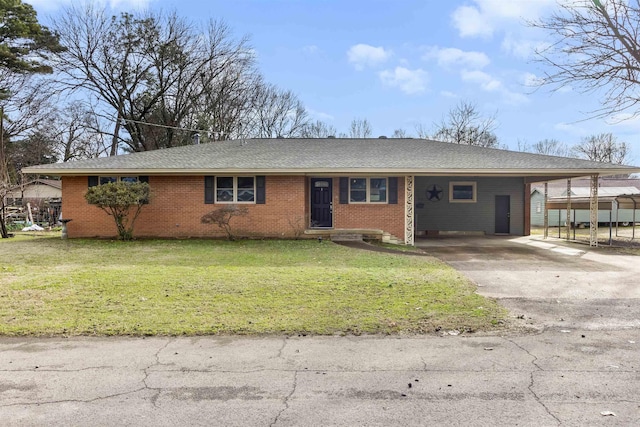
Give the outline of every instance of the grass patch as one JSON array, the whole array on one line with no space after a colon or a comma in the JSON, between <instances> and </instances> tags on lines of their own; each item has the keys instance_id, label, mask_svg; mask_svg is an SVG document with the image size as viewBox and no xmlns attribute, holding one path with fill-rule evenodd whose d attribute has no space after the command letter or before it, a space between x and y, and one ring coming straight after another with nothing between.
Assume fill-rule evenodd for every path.
<instances>
[{"instance_id":1,"label":"grass patch","mask_svg":"<svg viewBox=\"0 0 640 427\"><path fill-rule=\"evenodd\" d=\"M440 328L475 331L493 328L506 315L496 302L475 294L475 287L455 270L432 258L379 253L350 249L329 242L303 241L261 241L155 240L127 242L96 240L61 240L58 235L52 237L19 235L11 239L0 240L0 335L116 335L249 334L428 333Z\"/></svg>"}]
</instances>

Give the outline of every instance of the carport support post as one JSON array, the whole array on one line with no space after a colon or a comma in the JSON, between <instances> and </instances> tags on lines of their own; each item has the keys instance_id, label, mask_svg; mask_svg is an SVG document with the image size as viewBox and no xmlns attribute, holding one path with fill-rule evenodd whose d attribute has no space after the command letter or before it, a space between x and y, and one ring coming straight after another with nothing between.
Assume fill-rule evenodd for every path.
<instances>
[{"instance_id":1,"label":"carport support post","mask_svg":"<svg viewBox=\"0 0 640 427\"><path fill-rule=\"evenodd\" d=\"M570 240L571 236L571 178L567 178L567 189L566 191L567 195L566 218L566 240Z\"/></svg>"},{"instance_id":2,"label":"carport support post","mask_svg":"<svg viewBox=\"0 0 640 427\"><path fill-rule=\"evenodd\" d=\"M412 246L415 244L414 233L415 220L414 211L414 176L405 176L405 244Z\"/></svg>"},{"instance_id":3,"label":"carport support post","mask_svg":"<svg viewBox=\"0 0 640 427\"><path fill-rule=\"evenodd\" d=\"M593 174L595 175L591 175L590 186L590 247L598 247L598 174ZM611 227L610 229L610 235L611 233ZM611 216L611 210L610 213Z\"/></svg>"},{"instance_id":4,"label":"carport support post","mask_svg":"<svg viewBox=\"0 0 640 427\"><path fill-rule=\"evenodd\" d=\"M548 199L548 182L545 182L544 185L544 239L548 239L548 228L549 224L548 213L547 205Z\"/></svg>"}]
</instances>

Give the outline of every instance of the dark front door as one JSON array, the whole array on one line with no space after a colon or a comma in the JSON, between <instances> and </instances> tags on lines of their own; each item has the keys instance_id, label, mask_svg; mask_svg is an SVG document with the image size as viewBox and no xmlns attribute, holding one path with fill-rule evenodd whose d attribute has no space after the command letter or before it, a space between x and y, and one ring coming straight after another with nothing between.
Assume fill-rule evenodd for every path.
<instances>
[{"instance_id":1,"label":"dark front door","mask_svg":"<svg viewBox=\"0 0 640 427\"><path fill-rule=\"evenodd\" d=\"M495 234L510 234L510 196L506 195L496 195L495 198Z\"/></svg>"},{"instance_id":2,"label":"dark front door","mask_svg":"<svg viewBox=\"0 0 640 427\"><path fill-rule=\"evenodd\" d=\"M332 178L311 178L311 227L333 227L332 214Z\"/></svg>"}]
</instances>

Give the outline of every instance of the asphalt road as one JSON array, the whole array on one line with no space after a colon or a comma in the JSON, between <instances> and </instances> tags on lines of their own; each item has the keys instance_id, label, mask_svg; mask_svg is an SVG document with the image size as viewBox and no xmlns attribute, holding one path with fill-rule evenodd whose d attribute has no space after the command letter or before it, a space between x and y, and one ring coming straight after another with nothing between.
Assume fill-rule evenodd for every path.
<instances>
[{"instance_id":1,"label":"asphalt road","mask_svg":"<svg viewBox=\"0 0 640 427\"><path fill-rule=\"evenodd\" d=\"M567 329L523 336L447 337L290 337L238 338L218 337L184 338L143 338L0 339L0 421L8 426L112 426L116 425L155 426L184 425L211 426L298 426L331 425L351 426L498 425L520 426L589 425L625 426L640 425L640 330L586 332Z\"/></svg>"},{"instance_id":2,"label":"asphalt road","mask_svg":"<svg viewBox=\"0 0 640 427\"><path fill-rule=\"evenodd\" d=\"M48 338L0 338L0 424L10 426L306 426L325 425L348 426L423 426L427 425L512 426L640 426L640 336L636 258L612 258L586 249L529 240L486 239L479 243L451 240L426 250L450 263L478 283L480 293L498 298L510 308L519 327L489 336L453 335L444 330L440 336L374 337L306 337Z\"/></svg>"}]
</instances>

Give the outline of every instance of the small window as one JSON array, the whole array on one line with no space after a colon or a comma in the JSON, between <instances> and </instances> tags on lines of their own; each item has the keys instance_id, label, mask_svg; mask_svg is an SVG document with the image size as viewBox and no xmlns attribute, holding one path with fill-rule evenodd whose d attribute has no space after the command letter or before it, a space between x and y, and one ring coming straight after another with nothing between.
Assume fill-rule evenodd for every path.
<instances>
[{"instance_id":1,"label":"small window","mask_svg":"<svg viewBox=\"0 0 640 427\"><path fill-rule=\"evenodd\" d=\"M104 185L110 183L114 183L118 181L118 177L114 176L101 176L99 179L99 185Z\"/></svg>"},{"instance_id":2,"label":"small window","mask_svg":"<svg viewBox=\"0 0 640 427\"><path fill-rule=\"evenodd\" d=\"M215 184L216 182L216 202L221 203L227 202L231 203L235 202L242 203L251 203L255 202L255 177L216 177Z\"/></svg>"},{"instance_id":3,"label":"small window","mask_svg":"<svg viewBox=\"0 0 640 427\"><path fill-rule=\"evenodd\" d=\"M219 202L234 202L234 177L216 177L216 200Z\"/></svg>"},{"instance_id":4,"label":"small window","mask_svg":"<svg viewBox=\"0 0 640 427\"><path fill-rule=\"evenodd\" d=\"M536 211L537 213L541 213L542 211L542 204L539 200L536 205Z\"/></svg>"},{"instance_id":5,"label":"small window","mask_svg":"<svg viewBox=\"0 0 640 427\"><path fill-rule=\"evenodd\" d=\"M138 176L100 176L99 179L99 185L104 185L110 183L120 182L133 183L139 182L139 180Z\"/></svg>"},{"instance_id":6,"label":"small window","mask_svg":"<svg viewBox=\"0 0 640 427\"><path fill-rule=\"evenodd\" d=\"M373 203L380 202L387 202L387 182L386 178L370 178L370 189L369 194L370 196L369 201Z\"/></svg>"},{"instance_id":7,"label":"small window","mask_svg":"<svg viewBox=\"0 0 640 427\"><path fill-rule=\"evenodd\" d=\"M387 178L350 178L349 182L350 188L349 186L350 203L387 203Z\"/></svg>"},{"instance_id":8,"label":"small window","mask_svg":"<svg viewBox=\"0 0 640 427\"><path fill-rule=\"evenodd\" d=\"M255 196L254 177L237 177L237 202L252 202L255 200Z\"/></svg>"},{"instance_id":9,"label":"small window","mask_svg":"<svg viewBox=\"0 0 640 427\"><path fill-rule=\"evenodd\" d=\"M477 193L476 182L449 182L449 202L454 203L476 203L477 199Z\"/></svg>"}]
</instances>

